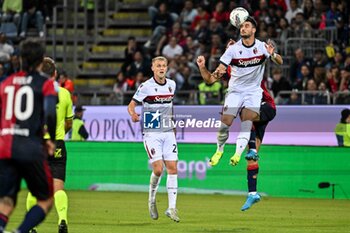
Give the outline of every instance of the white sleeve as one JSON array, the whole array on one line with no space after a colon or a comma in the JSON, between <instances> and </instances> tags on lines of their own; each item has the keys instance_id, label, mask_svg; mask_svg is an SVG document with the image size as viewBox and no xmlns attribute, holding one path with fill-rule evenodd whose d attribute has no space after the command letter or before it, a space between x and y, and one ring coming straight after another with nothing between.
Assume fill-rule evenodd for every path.
<instances>
[{"instance_id":1,"label":"white sleeve","mask_svg":"<svg viewBox=\"0 0 350 233\"><path fill-rule=\"evenodd\" d=\"M220 62L227 66L230 65L231 62L234 57L234 47L236 46L230 46L220 58Z\"/></svg>"},{"instance_id":2,"label":"white sleeve","mask_svg":"<svg viewBox=\"0 0 350 233\"><path fill-rule=\"evenodd\" d=\"M147 89L144 84L141 84L138 88L136 92L133 97L133 101L134 100L138 103L140 103L148 96L147 91Z\"/></svg>"}]
</instances>

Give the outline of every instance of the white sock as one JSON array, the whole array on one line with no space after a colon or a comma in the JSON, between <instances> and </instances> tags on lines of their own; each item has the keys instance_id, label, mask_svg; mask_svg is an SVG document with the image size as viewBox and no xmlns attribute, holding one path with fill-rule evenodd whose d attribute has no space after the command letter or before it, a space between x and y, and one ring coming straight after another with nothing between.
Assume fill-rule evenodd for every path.
<instances>
[{"instance_id":1,"label":"white sock","mask_svg":"<svg viewBox=\"0 0 350 233\"><path fill-rule=\"evenodd\" d=\"M168 198L169 208L176 208L176 204L177 194L178 185L177 174L168 174L167 177L167 184Z\"/></svg>"},{"instance_id":2,"label":"white sock","mask_svg":"<svg viewBox=\"0 0 350 233\"><path fill-rule=\"evenodd\" d=\"M149 200L150 202L154 202L156 197L156 195L159 185L161 178L162 177L157 176L152 172L150 179L149 194Z\"/></svg>"},{"instance_id":3,"label":"white sock","mask_svg":"<svg viewBox=\"0 0 350 233\"><path fill-rule=\"evenodd\" d=\"M250 192L247 194L256 195L257 194L256 190L255 192Z\"/></svg>"},{"instance_id":4,"label":"white sock","mask_svg":"<svg viewBox=\"0 0 350 233\"><path fill-rule=\"evenodd\" d=\"M249 141L252 126L253 122L248 120L247 121L241 122L241 129L236 141L236 154L241 155L245 149Z\"/></svg>"},{"instance_id":5,"label":"white sock","mask_svg":"<svg viewBox=\"0 0 350 233\"><path fill-rule=\"evenodd\" d=\"M229 126L222 122L221 123L221 124L217 134L217 151L222 152L224 151L224 147L227 140L229 136Z\"/></svg>"}]
</instances>

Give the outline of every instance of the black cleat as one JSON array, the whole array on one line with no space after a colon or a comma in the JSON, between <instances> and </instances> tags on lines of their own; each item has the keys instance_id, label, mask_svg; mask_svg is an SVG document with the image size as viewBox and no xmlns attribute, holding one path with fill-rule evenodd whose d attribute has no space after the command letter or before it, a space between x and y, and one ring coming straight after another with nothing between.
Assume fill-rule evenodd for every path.
<instances>
[{"instance_id":1,"label":"black cleat","mask_svg":"<svg viewBox=\"0 0 350 233\"><path fill-rule=\"evenodd\" d=\"M62 220L60 224L59 225L59 229L58 233L68 233L68 228L65 220Z\"/></svg>"},{"instance_id":2,"label":"black cleat","mask_svg":"<svg viewBox=\"0 0 350 233\"><path fill-rule=\"evenodd\" d=\"M37 230L34 228L30 230L29 233L37 233Z\"/></svg>"}]
</instances>

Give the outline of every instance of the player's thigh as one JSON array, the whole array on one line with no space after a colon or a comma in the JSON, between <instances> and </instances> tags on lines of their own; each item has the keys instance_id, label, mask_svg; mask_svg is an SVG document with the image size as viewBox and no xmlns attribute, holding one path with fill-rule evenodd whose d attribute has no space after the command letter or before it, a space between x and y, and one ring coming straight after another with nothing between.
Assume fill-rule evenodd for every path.
<instances>
[{"instance_id":1,"label":"player's thigh","mask_svg":"<svg viewBox=\"0 0 350 233\"><path fill-rule=\"evenodd\" d=\"M255 118L260 115L260 108L262 96L262 92L258 91L260 92L256 92L246 93L246 94L243 99L244 112L243 110L241 116L242 120L256 120L253 118Z\"/></svg>"},{"instance_id":2,"label":"player's thigh","mask_svg":"<svg viewBox=\"0 0 350 233\"><path fill-rule=\"evenodd\" d=\"M143 138L144 146L145 149L148 157L151 163L155 163L154 162L159 160L163 160L163 154L162 152L163 142L161 138L161 134L163 133L145 133Z\"/></svg>"},{"instance_id":3,"label":"player's thigh","mask_svg":"<svg viewBox=\"0 0 350 233\"><path fill-rule=\"evenodd\" d=\"M6 159L7 160L0 160L0 198L5 197L10 197L12 198L14 202L16 202L17 196L18 191L19 193L21 178L19 170L19 169L16 164L15 161Z\"/></svg>"},{"instance_id":4,"label":"player's thigh","mask_svg":"<svg viewBox=\"0 0 350 233\"><path fill-rule=\"evenodd\" d=\"M163 133L163 137L164 141L162 150L163 154L164 161L177 161L178 159L178 149L176 140L175 133L171 131L172 132Z\"/></svg>"},{"instance_id":5,"label":"player's thigh","mask_svg":"<svg viewBox=\"0 0 350 233\"><path fill-rule=\"evenodd\" d=\"M56 150L54 156L50 156L48 159L48 160L52 175L53 178L61 180L65 183L66 173L67 153L65 145L65 143L63 140L59 140L57 141L56 142Z\"/></svg>"},{"instance_id":6,"label":"player's thigh","mask_svg":"<svg viewBox=\"0 0 350 233\"><path fill-rule=\"evenodd\" d=\"M224 115L230 115L236 117L237 115L240 111L243 105L243 94L241 93L235 92L231 92L226 94L225 100L222 113Z\"/></svg>"},{"instance_id":7,"label":"player's thigh","mask_svg":"<svg viewBox=\"0 0 350 233\"><path fill-rule=\"evenodd\" d=\"M41 160L27 161L20 162L21 170L22 175L26 182L29 190L32 194L34 196L40 201L47 200L53 196L53 180L50 168L46 159Z\"/></svg>"},{"instance_id":8,"label":"player's thigh","mask_svg":"<svg viewBox=\"0 0 350 233\"><path fill-rule=\"evenodd\" d=\"M264 101L261 105L260 110L260 121L264 121L262 122L268 121L272 121L276 115L276 109L274 108L269 104L265 102Z\"/></svg>"}]
</instances>

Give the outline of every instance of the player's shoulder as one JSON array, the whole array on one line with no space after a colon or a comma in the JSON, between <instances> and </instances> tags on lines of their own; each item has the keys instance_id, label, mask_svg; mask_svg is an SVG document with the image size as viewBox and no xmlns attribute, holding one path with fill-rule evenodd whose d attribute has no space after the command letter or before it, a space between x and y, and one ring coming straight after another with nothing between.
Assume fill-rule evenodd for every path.
<instances>
[{"instance_id":1,"label":"player's shoulder","mask_svg":"<svg viewBox=\"0 0 350 233\"><path fill-rule=\"evenodd\" d=\"M265 42L258 39L255 39L255 44L258 46L265 46Z\"/></svg>"},{"instance_id":2,"label":"player's shoulder","mask_svg":"<svg viewBox=\"0 0 350 233\"><path fill-rule=\"evenodd\" d=\"M176 82L174 80L167 78L166 77L166 81L169 85L176 86Z\"/></svg>"}]
</instances>

